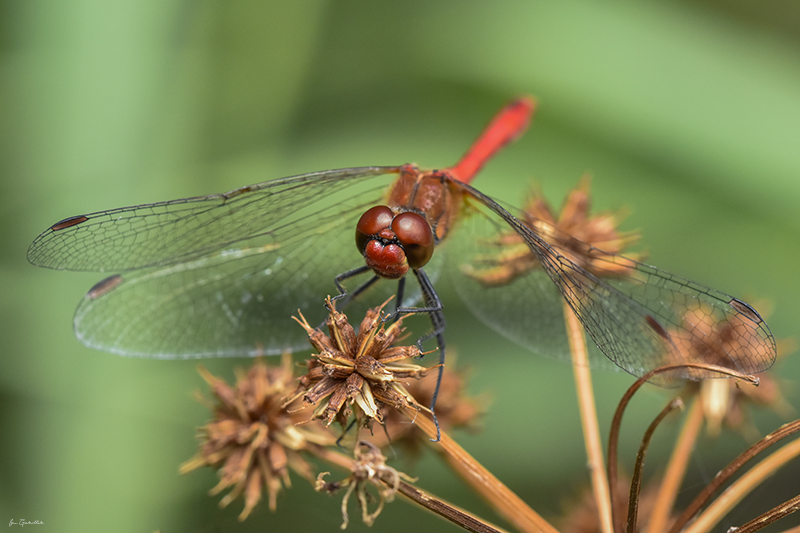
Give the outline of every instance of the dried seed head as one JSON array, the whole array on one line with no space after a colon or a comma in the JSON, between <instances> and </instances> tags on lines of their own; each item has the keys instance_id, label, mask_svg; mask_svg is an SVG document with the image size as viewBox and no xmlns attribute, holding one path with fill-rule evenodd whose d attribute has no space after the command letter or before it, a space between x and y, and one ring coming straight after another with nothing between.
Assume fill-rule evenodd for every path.
<instances>
[{"instance_id":1,"label":"dried seed head","mask_svg":"<svg viewBox=\"0 0 800 533\"><path fill-rule=\"evenodd\" d=\"M335 436L319 424L307 424L308 414L285 404L285 396L295 386L291 359L287 354L280 367L270 367L258 359L246 373L240 373L235 386L231 387L223 380L212 375L202 367L198 370L211 387L217 402L213 409L214 419L199 430L201 444L199 453L181 466L180 471L185 474L202 466L209 466L219 469L220 482L209 492L213 496L230 487L230 491L219 503L224 508L241 494L246 505L238 519L244 520L260 500L264 487L268 492L270 510L275 510L277 495L283 486L290 486L289 469L294 471L313 483L312 466L303 457L302 452L311 444L326 446L335 443Z\"/></svg>"},{"instance_id":2,"label":"dried seed head","mask_svg":"<svg viewBox=\"0 0 800 533\"><path fill-rule=\"evenodd\" d=\"M350 496L355 492L362 512L362 519L365 524L371 526L383 509L385 503L392 501L398 489L401 480L414 481L409 476L386 465L386 460L378 447L362 440L355 448L354 453L355 458L351 475L340 482L325 482L324 477L329 473L325 472L318 475L315 487L317 491L333 493L346 488L341 507L343 520L341 528L345 529L349 522L347 507ZM368 491L370 485L374 490L378 503L374 511L370 512L368 504L376 499Z\"/></svg>"},{"instance_id":3,"label":"dried seed head","mask_svg":"<svg viewBox=\"0 0 800 533\"><path fill-rule=\"evenodd\" d=\"M782 393L780 381L774 371L767 371L759 374L758 385L731 379L701 379L687 384L686 393L699 395L709 434L716 437L723 425L742 432L750 439L756 439L759 435L748 415L749 407L768 407L788 418L793 410ZM702 304L686 312L683 321L700 333L689 339L673 334L677 342L676 353L671 354L677 362L694 361L713 364L729 368L747 368L747 362L734 360L730 354L757 355L771 351L771 344L765 339L755 334L752 328L738 315L732 315L725 320L718 321L713 318L713 313ZM793 352L796 348L793 340L788 339L778 341L778 358L782 358ZM710 377L708 372L690 370L688 374L694 373L699 378Z\"/></svg>"},{"instance_id":4,"label":"dried seed head","mask_svg":"<svg viewBox=\"0 0 800 533\"><path fill-rule=\"evenodd\" d=\"M567 197L558 215L539 191L534 191L521 217L524 223L561 254L582 268L599 277L618 277L632 274L631 263L616 260L615 256L638 241L638 235L632 232L623 233L618 231L617 227L622 217L614 213L602 213L590 216L590 177L585 175ZM516 232L510 230L500 235L491 243L501 251L492 257L481 256L475 259L476 264L463 266L464 273L487 286L505 285L541 266L530 248ZM643 254L628 254L631 259L641 259Z\"/></svg>"},{"instance_id":5,"label":"dried seed head","mask_svg":"<svg viewBox=\"0 0 800 533\"><path fill-rule=\"evenodd\" d=\"M424 409L405 391L404 380L423 377L427 369L418 365L398 361L423 355L415 345L398 347L392 346L404 332L401 318L387 327L383 321L382 310L389 301L369 310L360 325L358 332L350 325L345 315L335 310L335 302L328 298L327 305L330 312L326 322L330 335L325 335L310 326L302 315L296 320L308 333L310 342L318 351L308 363L308 372L300 379L299 388L293 398L301 398L308 404L316 405L314 416L324 421L327 427L336 420L345 428L352 413L360 425L370 427L374 420L382 424L384 419L383 406L402 408L411 406L417 409Z\"/></svg>"},{"instance_id":6,"label":"dried seed head","mask_svg":"<svg viewBox=\"0 0 800 533\"><path fill-rule=\"evenodd\" d=\"M456 358L449 352L448 363L443 373L436 404L436 414L439 425L444 432L454 428L479 429L479 420L485 411L489 400L485 397L469 397L466 392L466 372L453 370ZM430 438L414 424L410 423L408 417L397 410L384 408L383 415L385 430L365 438L380 447L399 444L407 448L412 454L416 454L424 444L430 442ZM421 379L406 382L406 390L419 404L430 405L436 387L437 376L434 372Z\"/></svg>"}]
</instances>

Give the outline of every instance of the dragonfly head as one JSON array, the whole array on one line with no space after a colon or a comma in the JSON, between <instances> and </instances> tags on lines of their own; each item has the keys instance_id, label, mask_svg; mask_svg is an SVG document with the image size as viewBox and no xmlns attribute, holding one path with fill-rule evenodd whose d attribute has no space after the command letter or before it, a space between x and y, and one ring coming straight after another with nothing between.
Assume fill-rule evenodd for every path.
<instances>
[{"instance_id":1,"label":"dragonfly head","mask_svg":"<svg viewBox=\"0 0 800 533\"><path fill-rule=\"evenodd\" d=\"M434 237L430 226L422 215L408 211L397 214L386 206L376 206L366 211L358 221L356 229L356 243L368 266L377 274L387 279L400 279L411 269L415 270L424 266L431 258L434 247Z\"/></svg>"}]
</instances>

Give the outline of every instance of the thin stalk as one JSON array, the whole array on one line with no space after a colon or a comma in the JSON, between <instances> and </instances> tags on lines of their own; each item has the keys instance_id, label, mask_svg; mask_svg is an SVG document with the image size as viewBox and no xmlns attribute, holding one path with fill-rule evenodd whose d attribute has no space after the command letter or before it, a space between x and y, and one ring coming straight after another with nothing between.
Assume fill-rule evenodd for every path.
<instances>
[{"instance_id":1,"label":"thin stalk","mask_svg":"<svg viewBox=\"0 0 800 533\"><path fill-rule=\"evenodd\" d=\"M461 509L432 496L408 483L400 481L397 488L399 493L415 503L425 508L468 531L475 533L505 533L504 531L488 524ZM381 479L388 485L392 482L386 479Z\"/></svg>"},{"instance_id":2,"label":"thin stalk","mask_svg":"<svg viewBox=\"0 0 800 533\"><path fill-rule=\"evenodd\" d=\"M697 363L682 363L684 364L669 365L652 370L639 378L630 386L621 399L616 410L612 421L608 444L608 456L607 475L611 493L616 495L618 480L618 443L622 417L626 408L633 396L647 381L660 374L690 368L695 368L718 373L758 384L758 379L721 366ZM680 529L673 526L669 533L677 533Z\"/></svg>"},{"instance_id":3,"label":"thin stalk","mask_svg":"<svg viewBox=\"0 0 800 533\"><path fill-rule=\"evenodd\" d=\"M695 398L692 402L665 472L647 527L647 533L660 533L666 530L666 526L676 498L678 490L682 484L690 457L700 431L704 417L701 403Z\"/></svg>"},{"instance_id":4,"label":"thin stalk","mask_svg":"<svg viewBox=\"0 0 800 533\"><path fill-rule=\"evenodd\" d=\"M800 437L771 454L753 467L733 483L686 529L684 533L703 533L709 531L737 504L756 487L786 464L790 460L800 455Z\"/></svg>"},{"instance_id":5,"label":"thin stalk","mask_svg":"<svg viewBox=\"0 0 800 533\"><path fill-rule=\"evenodd\" d=\"M798 495L749 522L740 527L735 531L743 533L752 533L759 530L768 525L797 511L800 510L800 495ZM800 531L800 526L787 531L783 533L795 532Z\"/></svg>"},{"instance_id":6,"label":"thin stalk","mask_svg":"<svg viewBox=\"0 0 800 533\"><path fill-rule=\"evenodd\" d=\"M569 342L583 433L594 497L598 508L600 530L604 533L613 533L614 518L608 481L605 475L605 468L602 444L598 422L585 336L581 325L573 310L565 301L563 305L567 334Z\"/></svg>"},{"instance_id":7,"label":"thin stalk","mask_svg":"<svg viewBox=\"0 0 800 533\"><path fill-rule=\"evenodd\" d=\"M683 406L683 401L679 398L675 398L664 408L648 427L642 440L637 456L632 478L629 496L629 502L627 524L627 533L634 533L637 531L638 509L639 497L641 489L642 479L642 475L646 453L653 435L657 427L669 413Z\"/></svg>"},{"instance_id":8,"label":"thin stalk","mask_svg":"<svg viewBox=\"0 0 800 533\"><path fill-rule=\"evenodd\" d=\"M707 501L713 493L744 465L756 455L765 449L790 436L800 431L800 419L789 423L785 424L749 448L715 476L715 477L685 510L672 525L667 533L679 533L684 527Z\"/></svg>"},{"instance_id":9,"label":"thin stalk","mask_svg":"<svg viewBox=\"0 0 800 533\"><path fill-rule=\"evenodd\" d=\"M545 520L454 441L448 434L442 431L440 440L438 444L446 459L458 474L502 516L519 530L525 533L559 533L556 529ZM437 430L435 425L427 415L409 407L400 410L432 439L436 437Z\"/></svg>"},{"instance_id":10,"label":"thin stalk","mask_svg":"<svg viewBox=\"0 0 800 533\"><path fill-rule=\"evenodd\" d=\"M401 480L391 479L388 474L381 477L381 481L389 487L396 488L398 492L412 502L432 512L466 530L475 533L505 533L505 531L487 523L463 510L431 495ZM326 447L310 444L308 450L317 457L346 471L353 472L355 465L355 460L351 457L340 452Z\"/></svg>"}]
</instances>

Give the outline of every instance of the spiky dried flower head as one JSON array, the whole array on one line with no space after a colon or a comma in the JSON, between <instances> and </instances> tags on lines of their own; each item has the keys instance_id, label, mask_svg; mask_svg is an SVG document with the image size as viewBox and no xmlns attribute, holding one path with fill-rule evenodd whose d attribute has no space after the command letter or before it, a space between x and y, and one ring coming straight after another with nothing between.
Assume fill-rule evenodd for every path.
<instances>
[{"instance_id":1,"label":"spiky dried flower head","mask_svg":"<svg viewBox=\"0 0 800 533\"><path fill-rule=\"evenodd\" d=\"M488 400L485 396L473 397L469 396L466 391L467 373L461 369L454 370L456 359L453 353L448 352L448 363L443 372L436 401L436 417L442 431L448 431L455 428L465 428L469 430L478 430L480 418L486 410ZM363 438L380 447L400 444L413 454L419 452L422 445L431 441L425 433L409 420L405 414L397 410L384 407L383 412L385 430ZM408 381L405 386L406 390L419 404L430 405L437 386L437 373L432 373L421 379Z\"/></svg>"},{"instance_id":2,"label":"spiky dried flower head","mask_svg":"<svg viewBox=\"0 0 800 533\"><path fill-rule=\"evenodd\" d=\"M637 242L639 238L635 232L618 232L617 227L622 218L621 214L608 212L591 215L590 176L585 174L575 188L570 191L559 214L555 211L538 189L532 194L522 215L522 221L562 255L589 272L600 277L619 277L632 273L629 262L615 260L615 256ZM487 286L505 285L541 267L536 257L520 235L512 230L498 234L492 244L500 250L495 256L475 258L477 265L466 265L462 268L466 274ZM641 259L641 254L628 254L633 259Z\"/></svg>"},{"instance_id":3,"label":"spiky dried flower head","mask_svg":"<svg viewBox=\"0 0 800 533\"><path fill-rule=\"evenodd\" d=\"M355 491L362 514L362 519L365 524L371 526L383 509L386 502L391 502L398 490L401 480L408 481L414 481L414 479L386 464L386 459L377 446L365 441L360 441L354 450L355 461L352 466L352 474L340 482L325 482L324 477L330 473L324 472L319 474L315 487L317 491L332 494L342 489L346 489L341 506L343 521L341 528L345 529L349 522L349 516L347 510L348 500ZM371 485L378 497L378 503L374 511L369 512L369 502L374 499L367 491Z\"/></svg>"},{"instance_id":4,"label":"spiky dried flower head","mask_svg":"<svg viewBox=\"0 0 800 533\"><path fill-rule=\"evenodd\" d=\"M387 326L382 311L391 299L379 306L368 310L357 331L349 324L345 314L336 311L334 302L329 298L326 303L330 313L326 320L329 335L311 327L301 313L295 320L307 331L310 343L318 351L308 365L308 372L301 377L299 391L292 399L300 397L308 404L317 405L313 415L329 426L335 419L345 428L352 413L361 426L371 427L372 421L383 422L382 406L391 406L399 409L412 408L418 410L425 410L407 391L404 386L405 381L422 377L428 369L419 365L399 361L424 355L417 346L393 346L403 333L402 317Z\"/></svg>"},{"instance_id":5,"label":"spiky dried flower head","mask_svg":"<svg viewBox=\"0 0 800 533\"><path fill-rule=\"evenodd\" d=\"M770 408L786 418L791 414L792 408L783 395L781 383L774 371L768 371L759 374L759 385L728 379L704 379L687 384L687 393L699 395L709 434L716 437L723 425L742 432L750 439L756 439L758 434L748 414L751 407ZM704 362L730 368L747 367L744 363L734 360L730 354L744 354L761 357L771 352L771 345L768 340L756 334L740 315L732 315L721 321L716 321L707 306L699 304L685 313L683 319L687 326L696 328L699 334L687 339L675 336L678 341L674 355L675 360ZM778 358L782 358L795 351L795 342L791 339L778 340ZM708 377L708 373L702 373L698 377ZM762 303L761 308L770 308ZM741 350L744 345L749 350Z\"/></svg>"},{"instance_id":6,"label":"spiky dried flower head","mask_svg":"<svg viewBox=\"0 0 800 533\"><path fill-rule=\"evenodd\" d=\"M246 372L239 372L236 385L232 387L200 366L199 372L210 386L217 401L212 407L214 419L199 430L200 450L195 456L181 466L180 471L184 474L203 466L218 468L220 481L209 493L213 496L230 487L230 492L220 500L220 507L225 507L239 496L243 496L245 504L238 520L245 520L262 497L263 488L267 490L270 510L276 510L277 496L283 486L290 487L289 469L313 483L314 477L311 465L304 459L302 452L312 445L326 446L335 443L335 436L320 424L307 422L309 413L303 413L297 405L285 405L285 396L293 390L295 383L291 358L285 354L281 366L271 367L258 359Z\"/></svg>"}]
</instances>

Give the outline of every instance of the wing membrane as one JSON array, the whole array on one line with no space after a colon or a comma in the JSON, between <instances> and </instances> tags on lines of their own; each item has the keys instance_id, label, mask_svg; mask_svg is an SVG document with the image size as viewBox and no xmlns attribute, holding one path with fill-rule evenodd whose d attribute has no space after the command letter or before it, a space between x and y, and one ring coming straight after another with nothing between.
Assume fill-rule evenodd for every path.
<instances>
[{"instance_id":1,"label":"wing membrane","mask_svg":"<svg viewBox=\"0 0 800 533\"><path fill-rule=\"evenodd\" d=\"M220 356L274 355L286 350L291 351L308 346L307 334L290 319L300 309L312 323L320 324L324 317L323 300L326 294L337 294L333 279L336 274L358 264L360 257L352 242L350 231L335 231L321 238L311 239L307 233L283 240L280 246L263 245L224 250L198 259L169 266L137 271L122 277L122 282L115 282L112 290L95 297L92 290L84 297L75 314L75 333L86 346L126 355L172 358ZM394 284L386 283L381 287L387 295L394 290ZM353 253L340 253L339 247L345 247Z\"/></svg>"},{"instance_id":2,"label":"wing membrane","mask_svg":"<svg viewBox=\"0 0 800 533\"><path fill-rule=\"evenodd\" d=\"M45 231L32 245L28 254L33 263L58 269L123 271L94 286L80 303L73 321L78 338L88 346L124 355L172 358L274 354L307 346L306 333L290 320L299 308L312 323L321 323L324 317L323 298L336 292L333 277L364 263L353 242L355 222L364 210L380 201L396 167L369 167L317 173L272 181L223 194L112 210L86 215L53 226L61 229ZM381 281L347 309L375 305L395 292L397 284ZM368 278L348 281L351 291ZM410 289L406 305L419 296Z\"/></svg>"},{"instance_id":3,"label":"wing membrane","mask_svg":"<svg viewBox=\"0 0 800 533\"><path fill-rule=\"evenodd\" d=\"M502 335L539 354L566 361L571 360L563 310L564 296L545 270L539 268L504 285L487 287L470 274L474 268L481 267L484 261L497 255L499 251L493 240L497 235L508 231L509 225L497 217L475 210L461 221L447 245L449 261L457 263L448 266L457 291L472 313ZM591 367L613 370L619 369L595 344L588 343Z\"/></svg>"},{"instance_id":4,"label":"wing membrane","mask_svg":"<svg viewBox=\"0 0 800 533\"><path fill-rule=\"evenodd\" d=\"M496 233L508 224L521 236L537 260L539 267L505 286L485 287L467 275L457 281L464 298L483 320L510 338L538 352L563 358L568 356L562 306L556 295L563 297L578 317L597 348L618 367L638 376L662 365L691 362L716 364L749 374L763 371L771 366L776 356L775 341L766 324L754 309L736 298L648 265L619 256L606 255L606 264L596 275L583 269L490 198L467 185L462 187L501 220L491 219L488 213L476 214L474 218L486 220ZM493 250L470 241L490 242L480 238L476 239L455 238L453 244L473 246L473 250L464 250L467 264L480 260ZM706 373L688 370L679 377L711 377ZM603 271L626 274L602 277ZM604 366L595 355L592 362Z\"/></svg>"},{"instance_id":5,"label":"wing membrane","mask_svg":"<svg viewBox=\"0 0 800 533\"><path fill-rule=\"evenodd\" d=\"M281 231L301 216L311 216L315 213L331 214L331 209L337 209L332 218L345 209L335 202L351 197L362 184L372 183L374 200L386 185L385 181L375 184L375 178L398 171L392 167L363 167L313 173L264 182L225 193L115 209L73 217L57 223L37 237L28 249L28 260L36 265L56 269L88 271L126 271L190 261L245 240L260 236L273 240L278 239Z\"/></svg>"}]
</instances>

